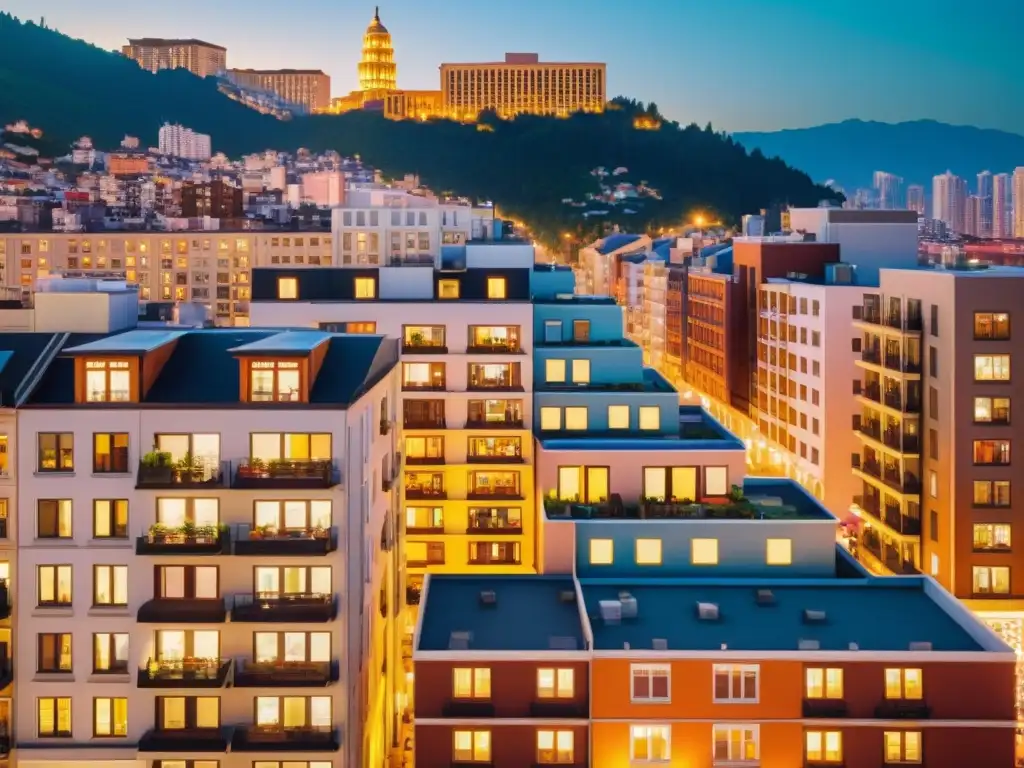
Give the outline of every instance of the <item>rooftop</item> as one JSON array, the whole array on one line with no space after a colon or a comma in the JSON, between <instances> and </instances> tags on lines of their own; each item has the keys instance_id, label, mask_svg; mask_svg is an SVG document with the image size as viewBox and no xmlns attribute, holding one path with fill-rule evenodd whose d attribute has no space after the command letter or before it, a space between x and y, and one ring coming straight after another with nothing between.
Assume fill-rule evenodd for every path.
<instances>
[{"instance_id":1,"label":"rooftop","mask_svg":"<svg viewBox=\"0 0 1024 768\"><path fill-rule=\"evenodd\" d=\"M609 583L604 580L581 580L587 613L591 618L595 650L622 650L627 642L633 650L652 650L654 639L664 639L669 650L696 651L797 651L801 640L816 641L822 651L908 651L912 643L930 643L933 651L981 651L983 646L928 593L925 577L869 577L861 579L721 580L648 580L643 583ZM637 617L614 625L601 619L600 601L618 601L624 591L637 600ZM718 611L718 620L701 619L697 604L714 604ZM770 605L758 604L758 590L771 590ZM819 612L809 618L805 611Z\"/></svg>"},{"instance_id":2,"label":"rooftop","mask_svg":"<svg viewBox=\"0 0 1024 768\"><path fill-rule=\"evenodd\" d=\"M584 635L572 576L472 576L430 575L425 588L417 650L428 651L468 650L473 651L533 651L584 650ZM453 633L469 633L468 647L456 648L460 643ZM494 593L494 603L486 603L481 597L487 593Z\"/></svg>"},{"instance_id":3,"label":"rooftop","mask_svg":"<svg viewBox=\"0 0 1024 768\"><path fill-rule=\"evenodd\" d=\"M0 356L2 360L0 367L0 407L10 407L14 405L15 393L36 362L56 335L49 333L28 333L16 332L0 334Z\"/></svg>"},{"instance_id":4,"label":"rooftop","mask_svg":"<svg viewBox=\"0 0 1024 768\"><path fill-rule=\"evenodd\" d=\"M641 239L642 235L628 234L614 234L606 237L596 245L596 251L602 255L607 255L612 253L617 250L635 243Z\"/></svg>"},{"instance_id":5,"label":"rooftop","mask_svg":"<svg viewBox=\"0 0 1024 768\"><path fill-rule=\"evenodd\" d=\"M168 46L175 46L194 45L207 47L223 51L227 51L225 47L213 44L197 39L175 39L153 38L140 38L138 39L129 39L129 44L133 46L151 46L155 47Z\"/></svg>"},{"instance_id":6,"label":"rooftop","mask_svg":"<svg viewBox=\"0 0 1024 768\"><path fill-rule=\"evenodd\" d=\"M653 368L643 368L643 380L639 382L627 382L615 383L593 382L585 384L573 383L553 384L546 382L541 382L535 385L535 392L551 393L570 392L575 393L598 392L632 392L665 393L676 391L672 384L661 374ZM626 346L620 342L619 346Z\"/></svg>"},{"instance_id":7,"label":"rooftop","mask_svg":"<svg viewBox=\"0 0 1024 768\"><path fill-rule=\"evenodd\" d=\"M288 68L282 69L265 69L233 68L228 71L232 73L239 73L259 75L314 75L327 76L321 69L292 69Z\"/></svg>"}]
</instances>

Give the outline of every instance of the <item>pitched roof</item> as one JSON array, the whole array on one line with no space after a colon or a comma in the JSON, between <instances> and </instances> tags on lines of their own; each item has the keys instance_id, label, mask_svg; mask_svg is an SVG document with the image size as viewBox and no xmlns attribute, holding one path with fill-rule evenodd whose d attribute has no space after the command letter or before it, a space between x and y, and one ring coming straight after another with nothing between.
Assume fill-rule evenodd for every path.
<instances>
[{"instance_id":1,"label":"pitched roof","mask_svg":"<svg viewBox=\"0 0 1024 768\"><path fill-rule=\"evenodd\" d=\"M15 392L56 334L50 333L0 333L0 407L13 407Z\"/></svg>"}]
</instances>

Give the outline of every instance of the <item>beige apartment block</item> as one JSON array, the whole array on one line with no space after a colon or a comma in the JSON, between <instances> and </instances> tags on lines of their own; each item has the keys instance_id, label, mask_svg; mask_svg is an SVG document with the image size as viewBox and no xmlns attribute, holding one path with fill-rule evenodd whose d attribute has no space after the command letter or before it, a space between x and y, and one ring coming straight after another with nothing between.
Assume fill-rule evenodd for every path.
<instances>
[{"instance_id":1,"label":"beige apartment block","mask_svg":"<svg viewBox=\"0 0 1024 768\"><path fill-rule=\"evenodd\" d=\"M309 112L329 107L330 103L330 77L321 70L307 70L287 69L273 70L231 69L228 76L240 85L271 92L288 102L302 106Z\"/></svg>"},{"instance_id":2,"label":"beige apartment block","mask_svg":"<svg viewBox=\"0 0 1024 768\"><path fill-rule=\"evenodd\" d=\"M196 39L178 39L143 38L130 40L128 44L122 47L122 54L135 61L144 69L154 72L164 69L186 69L200 77L215 76L226 70L226 48Z\"/></svg>"}]
</instances>

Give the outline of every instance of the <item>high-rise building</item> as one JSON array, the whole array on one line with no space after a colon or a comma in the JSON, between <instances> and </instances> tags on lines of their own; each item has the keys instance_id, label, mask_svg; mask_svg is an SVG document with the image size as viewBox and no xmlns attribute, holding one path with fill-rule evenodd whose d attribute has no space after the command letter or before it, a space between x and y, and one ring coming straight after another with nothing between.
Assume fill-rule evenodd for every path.
<instances>
[{"instance_id":1,"label":"high-rise building","mask_svg":"<svg viewBox=\"0 0 1024 768\"><path fill-rule=\"evenodd\" d=\"M920 216L923 216L925 212L925 190L923 186L919 185L910 185L907 189L907 209L914 211Z\"/></svg>"},{"instance_id":2,"label":"high-rise building","mask_svg":"<svg viewBox=\"0 0 1024 768\"><path fill-rule=\"evenodd\" d=\"M904 201L903 190L903 179L894 174L883 171L875 171L873 186L875 191L877 207L883 210L901 209Z\"/></svg>"},{"instance_id":3,"label":"high-rise building","mask_svg":"<svg viewBox=\"0 0 1024 768\"><path fill-rule=\"evenodd\" d=\"M195 132L181 125L165 123L159 130L158 139L158 147L161 154L189 160L202 161L209 160L212 154L211 147L211 136Z\"/></svg>"},{"instance_id":4,"label":"high-rise building","mask_svg":"<svg viewBox=\"0 0 1024 768\"><path fill-rule=\"evenodd\" d=\"M231 79L242 86L272 92L289 103L301 106L308 112L328 108L331 100L330 77L321 70L304 70L288 69L272 70L232 69L227 72Z\"/></svg>"},{"instance_id":5,"label":"high-rise building","mask_svg":"<svg viewBox=\"0 0 1024 768\"><path fill-rule=\"evenodd\" d=\"M536 53L507 53L503 62L491 63L442 63L441 68L441 85L446 113L461 118L471 118L489 108L500 116L509 117L522 113L567 116L578 111L602 112L606 102L606 65L602 63L577 63L541 62Z\"/></svg>"},{"instance_id":6,"label":"high-rise building","mask_svg":"<svg viewBox=\"0 0 1024 768\"><path fill-rule=\"evenodd\" d=\"M1012 220L1013 216L1012 201L1012 187L1010 174L1004 173L993 175L992 184L993 210L992 223L992 238L1008 238L1013 236Z\"/></svg>"},{"instance_id":7,"label":"high-rise building","mask_svg":"<svg viewBox=\"0 0 1024 768\"><path fill-rule=\"evenodd\" d=\"M1012 178L1012 205L1011 216L1013 237L1018 238L1024 238L1024 167L1019 167L1015 169Z\"/></svg>"},{"instance_id":8,"label":"high-rise building","mask_svg":"<svg viewBox=\"0 0 1024 768\"><path fill-rule=\"evenodd\" d=\"M951 231L959 234L965 232L966 218L967 186L965 180L955 175L950 171L945 172L947 173L933 177L932 204L932 218L943 222Z\"/></svg>"},{"instance_id":9,"label":"high-rise building","mask_svg":"<svg viewBox=\"0 0 1024 768\"><path fill-rule=\"evenodd\" d=\"M186 182L181 187L181 216L187 218L195 218L208 217L220 219L241 219L243 215L242 189L221 179L215 179L204 183Z\"/></svg>"},{"instance_id":10,"label":"high-rise building","mask_svg":"<svg viewBox=\"0 0 1024 768\"><path fill-rule=\"evenodd\" d=\"M976 196L979 200L974 204L978 207L974 214L976 222L975 232L971 233L980 238L991 238L993 234L993 217L994 213L993 196L993 174L987 170L977 174L977 189Z\"/></svg>"},{"instance_id":11,"label":"high-rise building","mask_svg":"<svg viewBox=\"0 0 1024 768\"><path fill-rule=\"evenodd\" d=\"M134 60L144 69L154 72L164 69L184 68L200 77L215 76L226 70L226 48L195 39L176 39L142 38L130 39L128 44L122 48L123 55Z\"/></svg>"}]
</instances>

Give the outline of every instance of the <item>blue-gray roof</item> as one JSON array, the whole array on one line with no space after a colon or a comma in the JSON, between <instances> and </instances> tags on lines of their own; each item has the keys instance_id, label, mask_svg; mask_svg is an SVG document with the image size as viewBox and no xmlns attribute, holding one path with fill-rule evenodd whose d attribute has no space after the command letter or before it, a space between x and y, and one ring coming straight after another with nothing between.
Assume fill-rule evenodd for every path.
<instances>
[{"instance_id":1,"label":"blue-gray roof","mask_svg":"<svg viewBox=\"0 0 1024 768\"><path fill-rule=\"evenodd\" d=\"M670 259L670 251L677 239L673 237L667 237L665 238L659 238L653 241L651 250L663 260L668 262Z\"/></svg>"},{"instance_id":2,"label":"blue-gray roof","mask_svg":"<svg viewBox=\"0 0 1024 768\"><path fill-rule=\"evenodd\" d=\"M5 358L0 371L0 407L13 407L15 393L55 335L51 333L29 333L0 333L0 353Z\"/></svg>"},{"instance_id":3,"label":"blue-gray roof","mask_svg":"<svg viewBox=\"0 0 1024 768\"><path fill-rule=\"evenodd\" d=\"M593 631L595 650L621 650L627 642L632 649L652 649L654 638L666 639L668 650L797 651L799 640L814 640L826 651L860 650L865 651L906 651L915 642L930 642L934 651L981 651L979 643L924 591L924 577L876 578L859 579L726 580L709 578L698 580L650 580L627 583L609 583L604 580L582 580L584 598ZM621 592L627 592L637 599L638 618L624 620L619 624L606 624L600 617L600 600L618 600ZM711 622L698 617L697 603L717 604L720 619ZM756 598L758 589L771 589L774 605L759 605ZM825 611L824 623L806 622L804 611Z\"/></svg>"},{"instance_id":4,"label":"blue-gray roof","mask_svg":"<svg viewBox=\"0 0 1024 768\"><path fill-rule=\"evenodd\" d=\"M121 333L113 334L88 342L71 347L65 347L62 351L69 354L82 355L96 354L103 355L122 354L139 355L147 353L178 339L185 335L188 331L182 330L152 329L154 330L137 329Z\"/></svg>"},{"instance_id":5,"label":"blue-gray roof","mask_svg":"<svg viewBox=\"0 0 1024 768\"><path fill-rule=\"evenodd\" d=\"M605 238L600 244L596 246L596 250L602 255L607 255L619 249L634 243L640 239L642 235L628 234L613 234Z\"/></svg>"},{"instance_id":6,"label":"blue-gray roof","mask_svg":"<svg viewBox=\"0 0 1024 768\"><path fill-rule=\"evenodd\" d=\"M314 330L297 330L278 333L249 342L229 350L233 354L248 355L280 354L293 355L304 355L331 339L332 334L326 332Z\"/></svg>"},{"instance_id":7,"label":"blue-gray roof","mask_svg":"<svg viewBox=\"0 0 1024 768\"><path fill-rule=\"evenodd\" d=\"M418 650L429 651L448 651L452 632L467 632L471 634L469 651L539 651L584 649L583 630L572 578L568 576L475 576L431 575L425 592ZM485 591L494 591L496 601L494 605L484 605L479 596ZM563 600L563 593L573 593L571 600ZM555 641L553 649L552 638L570 639Z\"/></svg>"}]
</instances>

